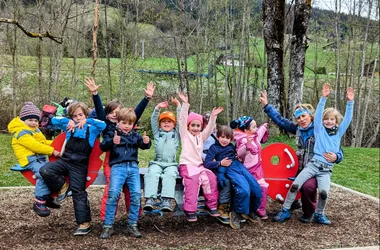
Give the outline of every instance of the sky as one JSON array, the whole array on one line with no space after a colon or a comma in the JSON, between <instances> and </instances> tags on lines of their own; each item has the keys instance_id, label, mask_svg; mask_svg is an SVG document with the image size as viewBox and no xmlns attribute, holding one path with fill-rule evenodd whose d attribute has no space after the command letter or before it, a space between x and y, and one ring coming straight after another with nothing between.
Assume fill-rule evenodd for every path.
<instances>
[{"instance_id":1,"label":"sky","mask_svg":"<svg viewBox=\"0 0 380 250\"><path fill-rule=\"evenodd\" d=\"M363 17L367 17L368 13L368 0L339 0L341 1L341 12L343 13L350 14L350 8L352 13L353 11L354 1L355 1L355 8L356 15L358 12L358 6L360 5L359 2L363 2L362 6L361 15ZM318 8L330 10L335 12L335 8L336 0L312 0L312 7L318 7ZM371 19L378 19L378 17L376 17L376 10L378 2L378 0L372 0L373 4L371 12Z\"/></svg>"}]
</instances>

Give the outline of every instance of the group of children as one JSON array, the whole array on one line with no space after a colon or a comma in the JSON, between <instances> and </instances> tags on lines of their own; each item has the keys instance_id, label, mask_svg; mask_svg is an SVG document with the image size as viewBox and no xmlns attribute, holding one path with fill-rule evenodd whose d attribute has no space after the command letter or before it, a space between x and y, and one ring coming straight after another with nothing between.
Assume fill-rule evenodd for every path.
<instances>
[{"instance_id":1,"label":"group of children","mask_svg":"<svg viewBox=\"0 0 380 250\"><path fill-rule=\"evenodd\" d=\"M197 221L198 197L201 187L205 201L205 209L211 216L221 218L223 223L230 224L232 228L239 229L243 219L255 222L268 219L266 211L268 187L261 164L261 143L265 143L268 137L268 123L258 127L252 116L243 116L232 121L229 126L223 125L216 127L217 116L223 111L222 107L215 108L204 116L190 111L187 94L179 92L179 100L172 98L171 102L177 106L177 118L172 111L165 111L160 114L160 110L168 108L169 104L166 100L158 104L153 111L151 122L155 148L155 157L149 164L147 173L144 177L144 196L146 201L143 209L151 212L158 194L159 179L162 178L161 199L161 210L165 212L172 211L176 179L179 174L184 185L183 208L187 221L192 222ZM144 131L143 136L133 129L154 93L154 85L148 82L144 97L135 108L125 108L119 101L111 101L104 108L97 91L102 85L96 85L92 78L87 78L85 83L93 97L97 119L88 118L89 109L84 103L78 102L72 103L68 108L69 118L57 117L52 119L53 124L66 131L66 140L61 152L56 151L45 138L38 128L40 110L30 102L25 103L19 115L9 123L8 128L12 135L12 146L21 166L31 170L37 178L33 210L40 216L48 216L51 208L59 208L62 201L72 192L76 222L78 226L73 235L87 235L91 230L91 214L87 193L85 189L88 161L95 139L102 133L103 139L100 145L101 150L106 152L103 169L107 181L101 207L101 217L104 223L100 238L107 239L114 233L113 226L121 190L124 192L128 210L128 223L127 230L135 237L141 237L137 224L140 211L141 196L140 179L138 164L138 150L151 148L151 141ZM330 93L330 87L327 83L323 88L321 101L317 108L315 122L316 135L315 156L298 176L291 187L283 207L273 220L280 222L290 218L289 210L299 189L307 179L317 175L320 196L315 216L323 217L319 221L326 225L331 223L324 214L333 164L325 160L322 155L326 152L338 152L341 138L348 126L352 117L354 92L351 87L347 91L347 109L342 124L340 113L334 109L323 111L326 98ZM60 156L56 162L47 162L46 155ZM178 164L176 158L180 142L182 148ZM55 199L51 197L51 192L59 193ZM63 177L68 176L69 182Z\"/></svg>"}]
</instances>

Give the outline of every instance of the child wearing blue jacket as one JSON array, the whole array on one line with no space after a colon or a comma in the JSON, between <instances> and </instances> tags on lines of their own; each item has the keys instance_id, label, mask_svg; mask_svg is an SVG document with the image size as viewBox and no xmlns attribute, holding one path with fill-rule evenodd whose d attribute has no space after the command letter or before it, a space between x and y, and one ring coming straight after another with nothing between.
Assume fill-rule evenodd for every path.
<instances>
[{"instance_id":1,"label":"child wearing blue jacket","mask_svg":"<svg viewBox=\"0 0 380 250\"><path fill-rule=\"evenodd\" d=\"M154 199L157 198L159 180L162 176L162 182L161 199L162 197L161 210L164 212L169 212L173 211L171 204L171 202L174 198L175 192L176 179L179 174L178 171L178 163L176 159L176 156L180 141L179 128L179 123L176 122L176 117L173 112L165 111L160 114L160 108L168 108L168 102L166 101L158 104L153 111L151 118L151 125L154 138L155 150L155 159L149 163L148 170L144 177L144 195L146 199L144 210L149 211L153 211ZM180 112L180 103L175 97L170 100L177 105L177 117Z\"/></svg>"},{"instance_id":2,"label":"child wearing blue jacket","mask_svg":"<svg viewBox=\"0 0 380 250\"><path fill-rule=\"evenodd\" d=\"M107 125L100 120L87 118L89 109L83 102L74 102L68 108L68 114L71 119L64 117L54 117L51 122L65 132L67 129L65 145L62 156L55 162L49 162L40 169L40 173L51 192L60 191L56 201L61 202L67 197L67 194L71 189L73 201L76 221L79 226L73 235L87 235L91 230L91 213L88 199L88 195L85 189L89 159L95 140ZM65 180L63 176L69 176L70 186Z\"/></svg>"},{"instance_id":3,"label":"child wearing blue jacket","mask_svg":"<svg viewBox=\"0 0 380 250\"><path fill-rule=\"evenodd\" d=\"M330 152L335 153L339 152L341 139L349 126L353 116L354 96L354 92L353 88L347 88L347 96L346 113L342 121L342 116L337 109L331 108L324 109L327 98L331 92L329 83L326 83L323 87L322 92L322 96L318 104L314 120L315 134L315 138L314 155L312 159L300 173L294 181L288 193L282 209L277 214L274 219L276 222L283 222L291 217L289 210L299 190L306 181L314 176L317 180L319 197L316 209L314 215L314 221L319 224L330 225L331 221L326 216L324 212L327 203L327 199L330 187L330 181L332 173L333 164L325 159L324 154L326 152Z\"/></svg>"},{"instance_id":4,"label":"child wearing blue jacket","mask_svg":"<svg viewBox=\"0 0 380 250\"><path fill-rule=\"evenodd\" d=\"M114 232L113 227L117 203L122 188L125 183L128 187L130 192L130 202L127 231L137 238L141 238L141 234L138 229L137 225L140 206L141 194L140 178L138 166L138 149L148 149L152 146L150 140L146 133L142 136L133 129L136 119L136 115L133 109L129 108L121 108L117 114L117 126L115 131L110 130L104 135L104 139L100 146L103 151L110 151L110 157L109 164L111 168L110 179L110 185L108 193L103 230L99 238L105 239L109 238Z\"/></svg>"},{"instance_id":5,"label":"child wearing blue jacket","mask_svg":"<svg viewBox=\"0 0 380 250\"><path fill-rule=\"evenodd\" d=\"M204 163L205 167L217 173L218 185L221 189L227 184L226 180L229 179L232 184L234 192L234 198L232 206L234 210L230 214L230 224L233 229L240 229L240 223L242 214L246 218L253 222L260 221L260 218L255 214L260 205L261 193L261 188L255 179L245 166L236 158L236 147L230 142L233 138L233 131L230 127L223 125L218 128L216 136L218 140L209 149Z\"/></svg>"}]
</instances>

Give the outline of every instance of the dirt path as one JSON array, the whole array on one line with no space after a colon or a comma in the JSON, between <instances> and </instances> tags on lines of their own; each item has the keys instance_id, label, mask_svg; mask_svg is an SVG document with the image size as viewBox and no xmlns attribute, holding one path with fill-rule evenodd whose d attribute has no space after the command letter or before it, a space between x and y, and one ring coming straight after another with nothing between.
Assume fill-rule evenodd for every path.
<instances>
[{"instance_id":1,"label":"dirt path","mask_svg":"<svg viewBox=\"0 0 380 250\"><path fill-rule=\"evenodd\" d=\"M46 218L39 218L31 209L32 205L33 189L18 189L0 190L1 207L0 212L0 249L180 249L314 249L352 247L379 245L379 205L367 199L337 188L332 187L331 193L327 208L327 214L333 223L333 226L323 226L315 224L303 224L296 219L301 216L301 210L294 211L292 219L285 223L280 224L269 221L258 224L244 223L240 231L236 231L224 225L218 223L216 219L209 217L200 217L196 223L187 223L184 217L174 217L167 215L162 217L154 216L144 216L140 218L139 225L144 238L138 239L132 238L125 230L126 221L125 208L121 205L116 219L115 234L108 240L99 239L102 223L99 217L99 202L103 192L102 188L96 187L88 189L92 209L93 225L93 230L87 237L75 237L71 235L76 227L74 219L71 197L66 201L61 209L52 211L51 215ZM270 201L267 206L270 217L280 208L280 204Z\"/></svg>"}]
</instances>

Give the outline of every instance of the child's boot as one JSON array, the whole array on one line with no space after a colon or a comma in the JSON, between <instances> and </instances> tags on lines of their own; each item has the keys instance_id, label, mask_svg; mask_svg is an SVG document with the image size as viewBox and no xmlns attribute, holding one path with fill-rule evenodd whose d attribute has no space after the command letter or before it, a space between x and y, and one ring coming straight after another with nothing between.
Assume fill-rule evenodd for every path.
<instances>
[{"instance_id":1,"label":"child's boot","mask_svg":"<svg viewBox=\"0 0 380 250\"><path fill-rule=\"evenodd\" d=\"M190 222L196 222L197 220L197 216L195 212L190 212L184 211L186 218L187 221Z\"/></svg>"},{"instance_id":2,"label":"child's boot","mask_svg":"<svg viewBox=\"0 0 380 250\"><path fill-rule=\"evenodd\" d=\"M314 222L319 223L317 224L331 225L331 221L329 220L325 214L320 214L315 212L314 215Z\"/></svg>"},{"instance_id":3,"label":"child's boot","mask_svg":"<svg viewBox=\"0 0 380 250\"><path fill-rule=\"evenodd\" d=\"M102 239L106 239L110 238L110 237L114 232L112 225L104 225L102 233L100 234L100 238Z\"/></svg>"},{"instance_id":4,"label":"child's boot","mask_svg":"<svg viewBox=\"0 0 380 250\"><path fill-rule=\"evenodd\" d=\"M66 182L65 182L58 194L57 198L56 199L57 202L60 203L64 201L67 197L70 190L69 189L69 184Z\"/></svg>"},{"instance_id":5,"label":"child's boot","mask_svg":"<svg viewBox=\"0 0 380 250\"><path fill-rule=\"evenodd\" d=\"M147 197L146 202L143 208L145 211L152 211L153 209L154 203L154 199L152 198L148 198Z\"/></svg>"},{"instance_id":6,"label":"child's boot","mask_svg":"<svg viewBox=\"0 0 380 250\"><path fill-rule=\"evenodd\" d=\"M285 208L282 208L276 215L274 218L274 221L278 222L282 222L291 218L291 215L289 210Z\"/></svg>"},{"instance_id":7,"label":"child's boot","mask_svg":"<svg viewBox=\"0 0 380 250\"><path fill-rule=\"evenodd\" d=\"M267 220L268 218L266 211L267 201L268 187L261 186L262 196L260 200L260 205L256 212L257 212L257 215L263 220Z\"/></svg>"},{"instance_id":8,"label":"child's boot","mask_svg":"<svg viewBox=\"0 0 380 250\"><path fill-rule=\"evenodd\" d=\"M170 198L163 198L161 206L161 210L164 212L172 212L173 210L171 204L172 199Z\"/></svg>"},{"instance_id":9,"label":"child's boot","mask_svg":"<svg viewBox=\"0 0 380 250\"><path fill-rule=\"evenodd\" d=\"M224 224L230 224L229 206L229 203L223 203L218 205L218 211L220 214L220 216L218 218L219 221Z\"/></svg>"},{"instance_id":10,"label":"child's boot","mask_svg":"<svg viewBox=\"0 0 380 250\"><path fill-rule=\"evenodd\" d=\"M92 229L91 226L90 222L85 222L79 225L79 226L74 233L75 236L86 235L91 232Z\"/></svg>"},{"instance_id":11,"label":"child's boot","mask_svg":"<svg viewBox=\"0 0 380 250\"><path fill-rule=\"evenodd\" d=\"M46 206L50 208L58 209L62 206L60 204L56 202L56 201L53 197L49 197L46 201Z\"/></svg>"},{"instance_id":12,"label":"child's boot","mask_svg":"<svg viewBox=\"0 0 380 250\"><path fill-rule=\"evenodd\" d=\"M128 232L132 234L133 236L137 238L141 238L142 236L140 232L139 231L137 224L128 224L127 227Z\"/></svg>"},{"instance_id":13,"label":"child's boot","mask_svg":"<svg viewBox=\"0 0 380 250\"><path fill-rule=\"evenodd\" d=\"M243 217L243 218L252 222L255 223L261 222L261 220L259 216L254 212L250 212L249 215L245 214L240 215Z\"/></svg>"},{"instance_id":14,"label":"child's boot","mask_svg":"<svg viewBox=\"0 0 380 250\"><path fill-rule=\"evenodd\" d=\"M229 223L232 228L235 229L240 229L241 218L240 214L239 214L234 211L233 211L229 213L229 219L230 223Z\"/></svg>"},{"instance_id":15,"label":"child's boot","mask_svg":"<svg viewBox=\"0 0 380 250\"><path fill-rule=\"evenodd\" d=\"M46 205L46 201L40 200L39 201L36 197L34 201L33 209L37 214L38 215L42 217L46 217L50 215L51 211L50 210Z\"/></svg>"}]
</instances>

